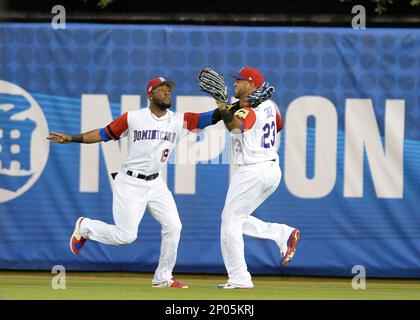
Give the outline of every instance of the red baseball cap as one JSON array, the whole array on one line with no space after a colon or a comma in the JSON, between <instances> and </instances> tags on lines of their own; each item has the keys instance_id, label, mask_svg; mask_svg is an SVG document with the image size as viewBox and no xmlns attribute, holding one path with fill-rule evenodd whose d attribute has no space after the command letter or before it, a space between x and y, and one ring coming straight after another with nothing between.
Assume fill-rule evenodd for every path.
<instances>
[{"instance_id":1,"label":"red baseball cap","mask_svg":"<svg viewBox=\"0 0 420 320\"><path fill-rule=\"evenodd\" d=\"M262 86L264 82L264 77L259 70L256 69L248 66L241 68L241 70L237 73L239 74L232 75L235 79L239 79L248 81L254 84L258 87L262 87Z\"/></svg>"},{"instance_id":2,"label":"red baseball cap","mask_svg":"<svg viewBox=\"0 0 420 320\"><path fill-rule=\"evenodd\" d=\"M171 81L167 81L165 78L161 77L158 77L151 80L150 81L147 87L147 94L148 94L153 90L159 86L164 85L164 84L169 86L171 89L175 87L175 83Z\"/></svg>"}]
</instances>

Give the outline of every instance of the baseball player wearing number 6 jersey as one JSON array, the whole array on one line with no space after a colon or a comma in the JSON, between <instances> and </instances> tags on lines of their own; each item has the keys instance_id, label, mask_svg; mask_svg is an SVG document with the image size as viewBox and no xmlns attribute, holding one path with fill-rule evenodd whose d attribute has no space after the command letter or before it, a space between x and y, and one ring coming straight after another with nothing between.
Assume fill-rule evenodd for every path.
<instances>
[{"instance_id":1,"label":"baseball player wearing number 6 jersey","mask_svg":"<svg viewBox=\"0 0 420 320\"><path fill-rule=\"evenodd\" d=\"M283 128L282 120L273 103L269 99L252 108L248 107L248 96L258 88L263 87L264 77L258 70L250 67L243 67L235 77L235 97L239 99L240 108L233 114L227 110L225 103L218 101L218 109L227 128L231 133L233 142L234 163L239 166L232 177L229 187L222 215L221 232L221 246L223 259L228 273L228 283L218 286L222 289L253 288L253 283L245 261L243 234L253 237L274 240L279 247L281 255L280 263L285 266L293 258L300 235L299 230L284 224L272 223L265 222L251 215L276 189L280 183L281 173L278 154L275 145L276 134Z\"/></svg>"},{"instance_id":2,"label":"baseball player wearing number 6 jersey","mask_svg":"<svg viewBox=\"0 0 420 320\"><path fill-rule=\"evenodd\" d=\"M111 245L123 245L132 243L137 237L138 227L146 209L161 224L162 232L162 238L159 262L152 281L152 287L189 288L186 284L180 283L173 277L172 272L176 261L178 245L182 226L174 199L166 184L159 175L159 171L166 162L171 152L180 138L189 132L210 124L204 124L199 113L175 113L169 110L171 103L171 89L176 85L172 82L167 81L161 76L150 81L147 88L147 94L151 107L125 113L104 128L94 130L78 135L69 135L53 132L47 139L52 142L63 143L75 142L82 143L93 143L112 140L116 140L126 136L128 140L128 156L115 178L113 194L113 211L114 225L83 217L77 219L74 231L70 239L70 249L75 254L79 254L87 240L92 240Z\"/></svg>"}]
</instances>

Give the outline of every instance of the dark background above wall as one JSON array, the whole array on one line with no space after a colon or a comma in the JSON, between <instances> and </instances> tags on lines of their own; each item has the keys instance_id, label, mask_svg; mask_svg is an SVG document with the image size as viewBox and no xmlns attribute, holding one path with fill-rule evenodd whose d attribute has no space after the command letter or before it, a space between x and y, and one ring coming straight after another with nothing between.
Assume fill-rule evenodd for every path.
<instances>
[{"instance_id":1,"label":"dark background above wall","mask_svg":"<svg viewBox=\"0 0 420 320\"><path fill-rule=\"evenodd\" d=\"M329 0L317 1L300 0L288 1L270 0L248 1L235 0L231 1L211 0L204 0L192 2L183 0L179 1L152 1L114 0L101 9L100 4L108 1L92 0L69 0L59 1L55 0L37 1L21 0L17 1L7 0L0 0L0 19L11 21L41 21L50 20L52 16L51 9L58 4L65 6L68 21L84 21L130 23L230 24L269 25L281 25L348 26L354 16L351 12L352 6L360 4L366 8L367 18L367 26L373 26L415 27L420 26L420 6L411 6L411 0L397 1L389 3L385 0L386 10L381 14L375 11L378 7L374 0L352 1Z\"/></svg>"}]
</instances>

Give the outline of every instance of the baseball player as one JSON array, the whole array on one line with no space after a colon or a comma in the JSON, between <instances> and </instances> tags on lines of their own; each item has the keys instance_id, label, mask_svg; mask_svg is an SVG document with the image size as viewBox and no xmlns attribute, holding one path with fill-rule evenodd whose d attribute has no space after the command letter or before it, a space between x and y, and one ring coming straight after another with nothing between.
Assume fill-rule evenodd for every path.
<instances>
[{"instance_id":1,"label":"baseball player","mask_svg":"<svg viewBox=\"0 0 420 320\"><path fill-rule=\"evenodd\" d=\"M234 77L235 98L240 99L234 106L225 104L226 98L219 99L218 95L224 90L219 90L215 96L219 113L227 128L231 132L234 160L235 164L239 166L232 177L229 187L222 215L221 232L221 247L224 263L228 273L228 282L217 287L222 289L253 288L253 283L245 261L243 234L253 237L274 240L279 247L281 255L280 265L287 265L293 258L300 235L300 230L283 224L265 222L251 215L276 189L280 183L281 173L278 154L275 145L276 134L283 128L282 120L273 103L269 100L251 105L249 97L257 90L264 92L264 77L256 68L244 67ZM218 82L218 79L213 77L212 82Z\"/></svg>"},{"instance_id":2,"label":"baseball player","mask_svg":"<svg viewBox=\"0 0 420 320\"><path fill-rule=\"evenodd\" d=\"M173 82L165 80L162 76L151 80L147 87L147 95L151 107L125 113L104 128L93 130L82 134L72 135L52 132L47 139L61 144L70 142L83 143L95 143L103 141L116 140L126 136L128 140L128 155L116 176L113 194L113 211L114 225L83 217L77 219L73 233L70 239L70 249L75 254L79 254L87 240L92 240L111 245L124 245L132 243L137 237L138 227L146 209L161 224L162 232L162 241L159 262L152 281L152 287L189 288L186 284L180 283L173 277L172 272L176 261L178 245L182 226L174 199L166 184L159 175L159 171L166 162L171 152L180 138L189 132L204 126L199 113L175 113L169 110L171 103L171 90L176 86Z\"/></svg>"}]
</instances>

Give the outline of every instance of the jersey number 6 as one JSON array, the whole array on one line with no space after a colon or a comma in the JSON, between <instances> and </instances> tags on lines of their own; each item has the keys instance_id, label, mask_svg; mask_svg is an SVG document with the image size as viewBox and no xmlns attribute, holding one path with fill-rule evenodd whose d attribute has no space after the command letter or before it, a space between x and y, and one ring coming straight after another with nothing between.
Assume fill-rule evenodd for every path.
<instances>
[{"instance_id":1,"label":"jersey number 6","mask_svg":"<svg viewBox=\"0 0 420 320\"><path fill-rule=\"evenodd\" d=\"M161 162L165 162L168 157L169 153L169 149L164 149L162 152Z\"/></svg>"}]
</instances>

